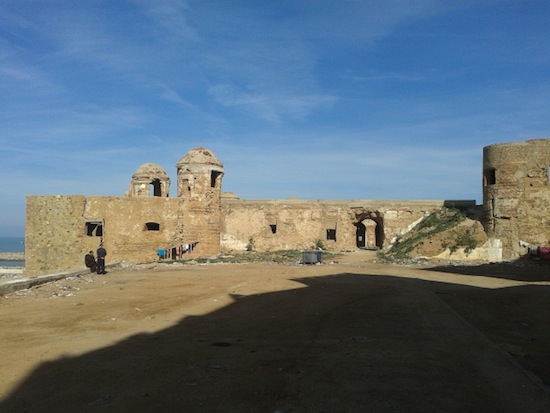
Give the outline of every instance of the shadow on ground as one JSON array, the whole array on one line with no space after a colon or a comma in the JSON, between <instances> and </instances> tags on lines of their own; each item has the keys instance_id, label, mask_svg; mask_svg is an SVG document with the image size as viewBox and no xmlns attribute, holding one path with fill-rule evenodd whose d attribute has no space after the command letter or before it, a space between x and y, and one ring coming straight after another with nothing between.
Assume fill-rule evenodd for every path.
<instances>
[{"instance_id":1,"label":"shadow on ground","mask_svg":"<svg viewBox=\"0 0 550 413\"><path fill-rule=\"evenodd\" d=\"M517 361L528 356L517 354L514 360L504 346L516 346L530 356L532 363L524 365L547 381L550 377L548 326L550 322L550 288L542 286L508 288L503 290L491 290L411 279L343 273L338 275L299 279L305 288L234 298L234 303L204 316L183 318L177 325L156 333L132 336L114 345L82 355L43 363L10 395L0 403L1 412L382 412L549 412L550 408L547 389L523 371ZM524 341L531 343L531 347L521 347Z\"/></svg>"},{"instance_id":2,"label":"shadow on ground","mask_svg":"<svg viewBox=\"0 0 550 413\"><path fill-rule=\"evenodd\" d=\"M429 268L432 271L469 275L489 276L489 277L531 282L540 281L550 281L550 261L535 260L529 259L520 259L512 262L492 263L477 265L448 265Z\"/></svg>"}]
</instances>

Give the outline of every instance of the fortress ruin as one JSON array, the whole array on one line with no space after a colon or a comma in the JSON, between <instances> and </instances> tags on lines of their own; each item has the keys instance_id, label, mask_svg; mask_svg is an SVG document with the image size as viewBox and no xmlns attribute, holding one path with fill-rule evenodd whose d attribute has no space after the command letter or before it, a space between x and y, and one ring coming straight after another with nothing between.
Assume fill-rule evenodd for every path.
<instances>
[{"instance_id":1,"label":"fortress ruin","mask_svg":"<svg viewBox=\"0 0 550 413\"><path fill-rule=\"evenodd\" d=\"M158 261L159 250L183 258L210 257L225 252L244 251L252 245L256 251L291 249L307 249L320 240L328 250L345 251L363 248L387 249L397 237L407 232L424 217L443 207L460 205L475 208L475 201L384 201L362 200L343 201L290 199L284 200L243 200L230 193L222 193L223 164L209 149L197 148L190 151L177 162L176 197L170 197L170 179L161 165L150 163L140 166L132 176L126 195L120 197L65 195L27 197L26 228L25 275L30 276L66 271L83 270L83 255L103 243L108 252L108 263L136 264ZM550 196L550 138L524 142L494 145L484 148L483 174L484 190L484 227L490 237L503 240L503 259L513 259L525 252L519 245L546 245L550 239L548 216Z\"/></svg>"},{"instance_id":2,"label":"fortress ruin","mask_svg":"<svg viewBox=\"0 0 550 413\"><path fill-rule=\"evenodd\" d=\"M483 223L488 236L502 241L504 258L509 260L518 258L528 253L530 247L550 245L550 139L535 139L522 142L502 143L488 146L483 149L483 200L484 214Z\"/></svg>"}]
</instances>

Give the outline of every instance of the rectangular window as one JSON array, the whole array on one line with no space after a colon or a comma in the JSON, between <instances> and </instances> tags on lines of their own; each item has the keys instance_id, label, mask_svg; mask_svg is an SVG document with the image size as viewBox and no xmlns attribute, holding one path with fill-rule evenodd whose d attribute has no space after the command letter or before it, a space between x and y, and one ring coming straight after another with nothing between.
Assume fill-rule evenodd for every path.
<instances>
[{"instance_id":1,"label":"rectangular window","mask_svg":"<svg viewBox=\"0 0 550 413\"><path fill-rule=\"evenodd\" d=\"M493 168L489 168L491 169L486 169L484 172L484 186L492 185L496 184L496 170Z\"/></svg>"},{"instance_id":2,"label":"rectangular window","mask_svg":"<svg viewBox=\"0 0 550 413\"><path fill-rule=\"evenodd\" d=\"M160 231L160 224L155 222L147 222L145 225L145 230L150 231Z\"/></svg>"},{"instance_id":3,"label":"rectangular window","mask_svg":"<svg viewBox=\"0 0 550 413\"><path fill-rule=\"evenodd\" d=\"M159 179L154 179L150 184L150 189L149 196L155 197L159 197L162 196L162 188L161 183Z\"/></svg>"},{"instance_id":4,"label":"rectangular window","mask_svg":"<svg viewBox=\"0 0 550 413\"><path fill-rule=\"evenodd\" d=\"M85 223L85 227L87 236L93 236L102 237L103 235L103 222L101 221L89 221Z\"/></svg>"},{"instance_id":5,"label":"rectangular window","mask_svg":"<svg viewBox=\"0 0 550 413\"><path fill-rule=\"evenodd\" d=\"M215 171L211 171L211 186L212 188L216 188L220 187L220 179L219 179L222 174L221 172Z\"/></svg>"},{"instance_id":6,"label":"rectangular window","mask_svg":"<svg viewBox=\"0 0 550 413\"><path fill-rule=\"evenodd\" d=\"M327 236L327 240L332 240L336 241L336 229L328 229L326 230Z\"/></svg>"}]
</instances>

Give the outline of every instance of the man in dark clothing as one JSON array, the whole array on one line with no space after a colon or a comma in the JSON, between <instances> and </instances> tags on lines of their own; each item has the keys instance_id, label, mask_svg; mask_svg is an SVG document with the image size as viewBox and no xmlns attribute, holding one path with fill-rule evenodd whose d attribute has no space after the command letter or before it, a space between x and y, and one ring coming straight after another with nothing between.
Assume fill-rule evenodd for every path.
<instances>
[{"instance_id":1,"label":"man in dark clothing","mask_svg":"<svg viewBox=\"0 0 550 413\"><path fill-rule=\"evenodd\" d=\"M107 252L103 245L101 244L99 248L97 250L97 274L106 274L105 267L105 258L107 254Z\"/></svg>"},{"instance_id":2,"label":"man in dark clothing","mask_svg":"<svg viewBox=\"0 0 550 413\"><path fill-rule=\"evenodd\" d=\"M96 272L96 262L95 258L93 254L93 251L89 251L89 253L85 255L85 263L86 267L90 268L90 270L92 273Z\"/></svg>"}]
</instances>

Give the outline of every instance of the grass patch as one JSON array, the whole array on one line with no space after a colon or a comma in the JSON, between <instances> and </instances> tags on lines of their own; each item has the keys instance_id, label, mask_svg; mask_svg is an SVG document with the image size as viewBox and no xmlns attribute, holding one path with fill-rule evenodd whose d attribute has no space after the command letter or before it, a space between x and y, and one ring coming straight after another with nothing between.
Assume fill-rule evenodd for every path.
<instances>
[{"instance_id":1,"label":"grass patch","mask_svg":"<svg viewBox=\"0 0 550 413\"><path fill-rule=\"evenodd\" d=\"M435 234L451 229L455 227L467 218L465 214L457 209L444 208L430 214L421 221L410 231L397 239L391 248L386 253L379 253L379 257L386 262L407 261L411 260L410 253L427 238ZM457 250L461 247L465 248L467 254L476 247L476 242L470 231L458 235L456 239L450 240L447 246L453 252Z\"/></svg>"}]
</instances>

